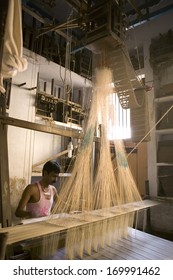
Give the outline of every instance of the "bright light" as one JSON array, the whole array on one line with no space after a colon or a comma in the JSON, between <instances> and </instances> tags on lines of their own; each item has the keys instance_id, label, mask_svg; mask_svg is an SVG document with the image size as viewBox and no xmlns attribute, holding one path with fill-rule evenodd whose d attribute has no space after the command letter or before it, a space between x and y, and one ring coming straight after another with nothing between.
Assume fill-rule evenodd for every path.
<instances>
[{"instance_id":1,"label":"bright light","mask_svg":"<svg viewBox=\"0 0 173 280\"><path fill-rule=\"evenodd\" d=\"M110 98L111 105L114 109L112 116L109 121L109 130L108 128L109 134L109 138L110 140L119 139L127 139L131 138L130 116L130 109L123 109L120 104L119 101L117 94L113 94Z\"/></svg>"},{"instance_id":2,"label":"bright light","mask_svg":"<svg viewBox=\"0 0 173 280\"><path fill-rule=\"evenodd\" d=\"M145 74L141 74L137 76L140 81L143 79L145 79Z\"/></svg>"}]
</instances>

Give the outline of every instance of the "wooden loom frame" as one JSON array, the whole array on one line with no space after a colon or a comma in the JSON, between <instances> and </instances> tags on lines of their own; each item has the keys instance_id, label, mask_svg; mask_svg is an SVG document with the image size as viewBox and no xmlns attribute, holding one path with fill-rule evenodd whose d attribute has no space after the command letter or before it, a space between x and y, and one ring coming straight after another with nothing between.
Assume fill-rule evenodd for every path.
<instances>
[{"instance_id":1,"label":"wooden loom frame","mask_svg":"<svg viewBox=\"0 0 173 280\"><path fill-rule=\"evenodd\" d=\"M42 240L46 236L53 235L51 234L61 235L65 234L68 230L72 230L81 227L86 227L90 224L97 224L106 220L110 221L115 219L120 216L125 215L132 213L137 213L137 212L160 204L160 201L150 200L144 200L121 205L112 207L108 209L102 209L86 212L75 214L59 214L48 217L29 219L23 220L24 224L0 229L0 234L7 233L6 249L7 253L7 258L13 254L13 246L19 244L23 242L25 243L24 248L38 246L38 243L34 241ZM39 233L35 232L39 229Z\"/></svg>"}]
</instances>

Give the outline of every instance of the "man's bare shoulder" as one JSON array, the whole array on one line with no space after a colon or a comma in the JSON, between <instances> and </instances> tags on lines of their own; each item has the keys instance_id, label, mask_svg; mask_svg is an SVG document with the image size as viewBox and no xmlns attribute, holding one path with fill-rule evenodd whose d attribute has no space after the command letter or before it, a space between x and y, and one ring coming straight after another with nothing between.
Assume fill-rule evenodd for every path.
<instances>
[{"instance_id":1,"label":"man's bare shoulder","mask_svg":"<svg viewBox=\"0 0 173 280\"><path fill-rule=\"evenodd\" d=\"M25 191L30 192L35 192L38 188L37 187L37 183L31 183L33 184L28 184L25 189Z\"/></svg>"},{"instance_id":2,"label":"man's bare shoulder","mask_svg":"<svg viewBox=\"0 0 173 280\"><path fill-rule=\"evenodd\" d=\"M57 190L55 186L51 185L50 186L52 189L55 195L56 193L57 195Z\"/></svg>"}]
</instances>

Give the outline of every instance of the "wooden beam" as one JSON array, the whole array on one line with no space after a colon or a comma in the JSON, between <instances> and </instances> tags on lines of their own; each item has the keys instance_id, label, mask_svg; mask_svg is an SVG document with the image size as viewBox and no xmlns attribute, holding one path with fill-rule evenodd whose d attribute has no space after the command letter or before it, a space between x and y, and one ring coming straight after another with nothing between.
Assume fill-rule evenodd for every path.
<instances>
[{"instance_id":1,"label":"wooden beam","mask_svg":"<svg viewBox=\"0 0 173 280\"><path fill-rule=\"evenodd\" d=\"M18 119L10 117L5 116L0 116L0 123L4 124L5 125L9 125L18 127L32 130L46 133L68 137L76 138L78 139L83 138L83 132L80 132L82 131L74 128L62 127L55 125L48 125L40 124L23 120Z\"/></svg>"},{"instance_id":2,"label":"wooden beam","mask_svg":"<svg viewBox=\"0 0 173 280\"><path fill-rule=\"evenodd\" d=\"M136 4L134 0L128 0L129 3L137 13L139 17L142 17L142 15L141 11Z\"/></svg>"},{"instance_id":3,"label":"wooden beam","mask_svg":"<svg viewBox=\"0 0 173 280\"><path fill-rule=\"evenodd\" d=\"M86 226L93 223L98 223L105 220L112 220L119 216L140 211L149 207L153 207L161 203L160 202L149 200L142 200L144 201L139 201L125 204L105 209L101 209L90 211L86 211L78 213L77 215L72 213L64 215L65 214L55 214L50 216L31 219L22 220L23 225L13 226L6 229L0 229L0 234L8 231L7 245L14 244L22 241L36 238L50 234L61 232L72 229L78 227Z\"/></svg>"},{"instance_id":4,"label":"wooden beam","mask_svg":"<svg viewBox=\"0 0 173 280\"><path fill-rule=\"evenodd\" d=\"M32 169L34 173L34 169L39 166L43 164L48 161L53 160L63 155L68 153L68 150L65 150L56 154L51 157L50 157L38 162L32 166Z\"/></svg>"},{"instance_id":5,"label":"wooden beam","mask_svg":"<svg viewBox=\"0 0 173 280\"><path fill-rule=\"evenodd\" d=\"M10 196L9 177L8 158L7 136L7 127L5 126L0 122L0 195L0 202L1 212L0 210L1 215L0 220L2 227L6 227L11 226L11 211L10 204L11 206L10 200Z\"/></svg>"},{"instance_id":6,"label":"wooden beam","mask_svg":"<svg viewBox=\"0 0 173 280\"><path fill-rule=\"evenodd\" d=\"M8 237L8 233L1 233L0 236L0 260L5 260L6 245L6 242Z\"/></svg>"},{"instance_id":7,"label":"wooden beam","mask_svg":"<svg viewBox=\"0 0 173 280\"><path fill-rule=\"evenodd\" d=\"M80 13L82 9L83 12L86 12L88 8L88 4L87 2L89 1L83 0L84 1L76 0L66 0L66 2L67 2L79 13Z\"/></svg>"},{"instance_id":8,"label":"wooden beam","mask_svg":"<svg viewBox=\"0 0 173 280\"><path fill-rule=\"evenodd\" d=\"M25 6L23 4L22 8L24 12L25 12L37 20L45 25L50 27L51 29L52 25L36 13ZM57 30L53 30L61 36L65 38L66 40L71 41L71 38L66 34L64 32L60 30L56 29Z\"/></svg>"},{"instance_id":9,"label":"wooden beam","mask_svg":"<svg viewBox=\"0 0 173 280\"><path fill-rule=\"evenodd\" d=\"M7 135L7 127L5 126L0 122L0 222L2 227L6 227L11 226L11 218L10 197L9 174L8 163L8 156ZM0 72L1 74L1 69L3 53L4 40L5 36L6 19L8 11L8 7L9 1L5 0L3 0L2 2L1 0L0 19L0 38L1 36L0 45ZM0 93L0 116L4 117L6 114L6 96Z\"/></svg>"}]
</instances>

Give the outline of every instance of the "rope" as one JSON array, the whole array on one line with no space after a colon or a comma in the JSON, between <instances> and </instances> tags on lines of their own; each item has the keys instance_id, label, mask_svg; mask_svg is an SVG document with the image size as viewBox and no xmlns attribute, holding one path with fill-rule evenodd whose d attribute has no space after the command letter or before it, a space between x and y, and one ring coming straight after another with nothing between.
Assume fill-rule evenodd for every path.
<instances>
[{"instance_id":1,"label":"rope","mask_svg":"<svg viewBox=\"0 0 173 280\"><path fill-rule=\"evenodd\" d=\"M128 157L132 152L133 154L133 152L144 140L155 128L162 120L169 112L173 107L173 104L164 114L155 124L147 133L137 144L136 146L135 144L135 146L127 156Z\"/></svg>"}]
</instances>

